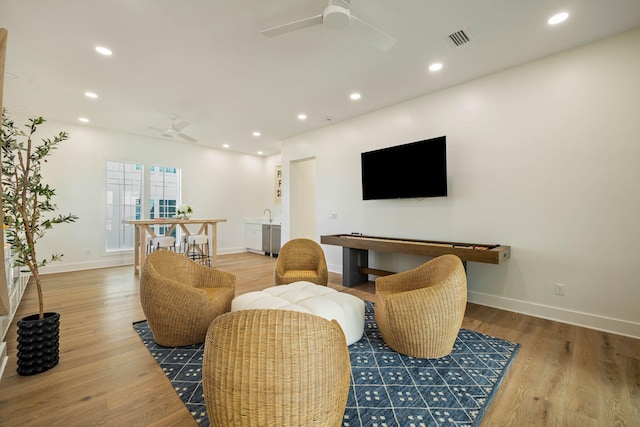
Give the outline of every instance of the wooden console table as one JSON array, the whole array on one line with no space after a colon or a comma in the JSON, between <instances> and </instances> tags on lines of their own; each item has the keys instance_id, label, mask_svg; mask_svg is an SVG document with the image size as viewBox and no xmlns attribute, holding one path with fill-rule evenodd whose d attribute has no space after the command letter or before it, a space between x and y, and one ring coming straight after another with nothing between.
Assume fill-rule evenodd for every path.
<instances>
[{"instance_id":1,"label":"wooden console table","mask_svg":"<svg viewBox=\"0 0 640 427\"><path fill-rule=\"evenodd\" d=\"M169 226L164 235L170 235L175 229L178 225L187 236L192 234L186 226L190 224L201 225L196 234L204 234L210 236L211 242L210 248L211 248L212 265L216 267L217 243L217 223L228 221L225 219L187 219L167 218L160 220L131 220L126 222L135 226L134 251L134 272L137 274L145 260L146 250L145 246L147 233L152 237L157 237L153 229L154 225ZM211 227L211 233L208 231Z\"/></svg>"},{"instance_id":2,"label":"wooden console table","mask_svg":"<svg viewBox=\"0 0 640 427\"><path fill-rule=\"evenodd\" d=\"M494 264L498 264L510 258L510 247L496 244L484 244L403 239L345 234L321 236L321 244L343 246L343 286L351 286L368 281L368 275L386 275L394 273L386 271L368 268L368 250L384 252L408 254L431 257L435 257L445 254L455 254L464 262L468 261Z\"/></svg>"}]
</instances>

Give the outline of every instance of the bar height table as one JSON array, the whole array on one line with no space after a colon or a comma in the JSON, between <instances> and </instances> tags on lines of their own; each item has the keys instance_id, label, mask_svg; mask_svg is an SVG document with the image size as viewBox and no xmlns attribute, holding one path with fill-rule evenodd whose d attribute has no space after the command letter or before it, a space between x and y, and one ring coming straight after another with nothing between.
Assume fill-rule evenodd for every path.
<instances>
[{"instance_id":1,"label":"bar height table","mask_svg":"<svg viewBox=\"0 0 640 427\"><path fill-rule=\"evenodd\" d=\"M126 222L135 226L134 255L134 271L137 275L145 260L146 252L145 246L147 234L152 237L158 237L153 230L153 225L158 225L169 226L165 233L167 235L171 234L178 225L185 235L189 236L193 234L204 234L210 237L210 241L211 255L214 267L216 266L217 246L217 223L224 222L228 220L219 218L213 219L192 219L164 218L163 219L143 220L130 220ZM192 233L187 226L191 224L201 225L196 233Z\"/></svg>"}]
</instances>

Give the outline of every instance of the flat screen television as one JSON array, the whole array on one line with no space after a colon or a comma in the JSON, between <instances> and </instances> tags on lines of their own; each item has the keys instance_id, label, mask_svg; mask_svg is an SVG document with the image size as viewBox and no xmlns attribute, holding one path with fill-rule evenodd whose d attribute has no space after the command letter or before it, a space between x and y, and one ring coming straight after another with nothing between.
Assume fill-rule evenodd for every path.
<instances>
[{"instance_id":1,"label":"flat screen television","mask_svg":"<svg viewBox=\"0 0 640 427\"><path fill-rule=\"evenodd\" d=\"M439 137L361 153L362 181L362 188L363 200L438 197L447 197L446 137L446 136Z\"/></svg>"}]
</instances>

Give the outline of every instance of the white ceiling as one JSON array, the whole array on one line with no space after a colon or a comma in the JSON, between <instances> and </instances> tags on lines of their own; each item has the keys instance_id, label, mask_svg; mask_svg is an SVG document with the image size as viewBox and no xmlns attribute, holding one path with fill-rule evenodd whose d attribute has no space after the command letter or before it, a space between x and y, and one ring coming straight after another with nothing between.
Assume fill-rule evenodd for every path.
<instances>
[{"instance_id":1,"label":"white ceiling","mask_svg":"<svg viewBox=\"0 0 640 427\"><path fill-rule=\"evenodd\" d=\"M4 103L11 113L75 123L80 116L90 118L89 126L163 138L148 127L168 128L174 114L191 124L182 131L204 144L219 148L227 142L232 150L254 154L259 150L268 155L279 152L281 140L460 83L640 26L640 0L351 0L351 13L394 36L398 42L387 52L378 49L352 25L344 31L317 26L272 38L261 35L261 30L322 13L327 0L0 0L0 26L9 29L6 69ZM446 36L459 30L467 32L472 41L461 47L451 47ZM571 13L567 22L551 28L545 21L560 10ZM111 58L98 55L93 49L100 44L113 50ZM444 68L435 74L426 69L433 62L442 62ZM349 94L355 90L363 95L359 101L350 101ZM83 95L88 90L100 95L93 101ZM309 118L300 122L296 116L303 111ZM259 139L251 135L254 129L261 132ZM175 137L176 143L187 143Z\"/></svg>"}]
</instances>

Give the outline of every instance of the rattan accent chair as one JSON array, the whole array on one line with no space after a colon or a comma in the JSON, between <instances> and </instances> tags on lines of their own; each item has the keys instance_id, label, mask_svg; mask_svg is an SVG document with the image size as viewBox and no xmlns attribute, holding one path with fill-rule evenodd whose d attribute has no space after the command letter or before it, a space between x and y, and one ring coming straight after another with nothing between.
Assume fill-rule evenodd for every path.
<instances>
[{"instance_id":1,"label":"rattan accent chair","mask_svg":"<svg viewBox=\"0 0 640 427\"><path fill-rule=\"evenodd\" d=\"M232 312L219 317L211 324L205 342L203 368L203 385L205 402L211 425L215 427L248 426L308 427L313 426L341 426L350 387L350 362L348 349L343 331L335 320L330 321L312 314L287 310L252 309Z\"/></svg>"},{"instance_id":2,"label":"rattan accent chair","mask_svg":"<svg viewBox=\"0 0 640 427\"><path fill-rule=\"evenodd\" d=\"M236 277L232 274L200 265L181 254L170 251L161 250L152 252L146 259L141 271L140 280L140 294L141 304L156 343L169 347L185 346L204 342L209 325L218 316L229 311L235 292Z\"/></svg>"},{"instance_id":3,"label":"rattan accent chair","mask_svg":"<svg viewBox=\"0 0 640 427\"><path fill-rule=\"evenodd\" d=\"M288 284L299 281L308 281L320 285L326 286L328 282L328 271L325 256L321 246L316 242L309 239L300 238L288 241L282 247L278 256L275 272L275 284L278 285Z\"/></svg>"},{"instance_id":4,"label":"rattan accent chair","mask_svg":"<svg viewBox=\"0 0 640 427\"><path fill-rule=\"evenodd\" d=\"M467 283L465 269L460 259L454 255L444 255L433 259L414 269L393 275L378 278L375 283L375 319L384 342L395 351L410 356L422 358L439 358L448 355L452 350L463 320L467 301Z\"/></svg>"}]
</instances>

